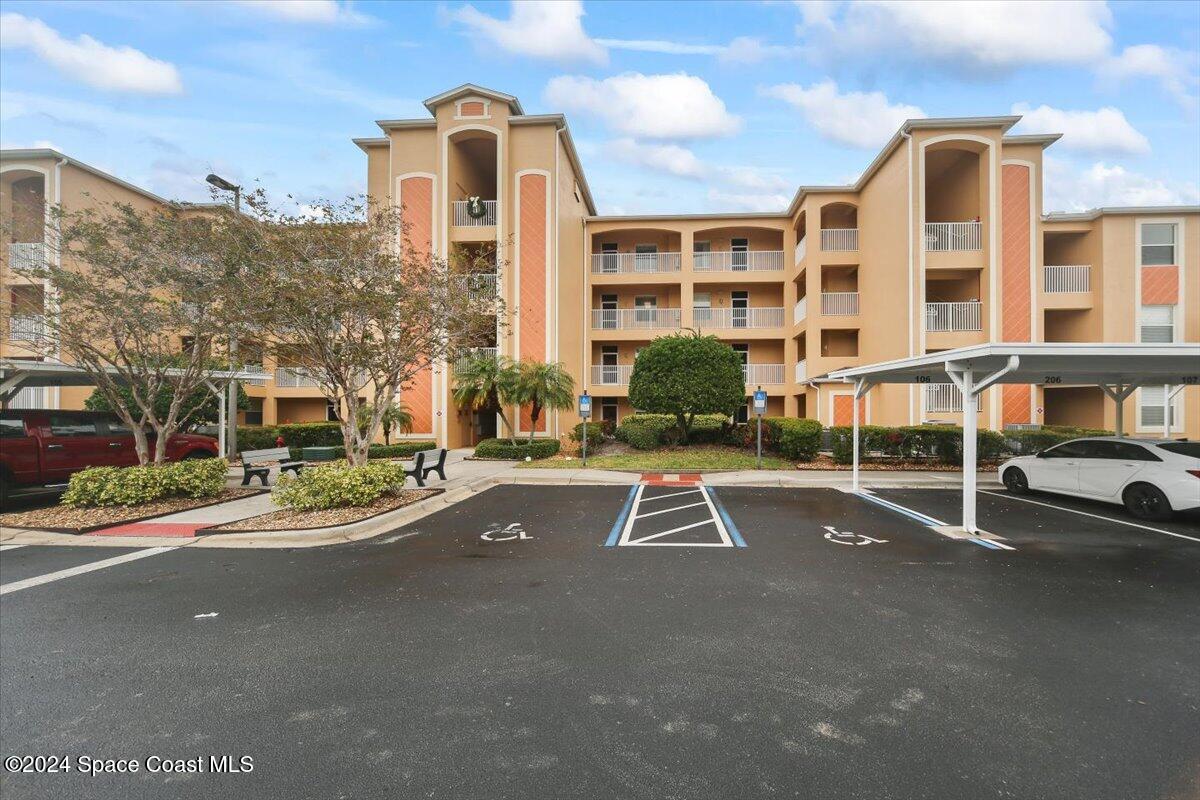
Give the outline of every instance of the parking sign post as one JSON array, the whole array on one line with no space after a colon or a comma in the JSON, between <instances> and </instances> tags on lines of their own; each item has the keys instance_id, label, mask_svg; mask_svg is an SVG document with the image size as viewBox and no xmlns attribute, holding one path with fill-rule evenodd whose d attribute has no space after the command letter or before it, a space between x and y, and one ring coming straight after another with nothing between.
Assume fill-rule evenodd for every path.
<instances>
[{"instance_id":1,"label":"parking sign post","mask_svg":"<svg viewBox=\"0 0 1200 800\"><path fill-rule=\"evenodd\" d=\"M755 392L753 398L754 411L757 417L757 469L762 469L762 417L766 410L767 398L767 394L759 386Z\"/></svg>"},{"instance_id":2,"label":"parking sign post","mask_svg":"<svg viewBox=\"0 0 1200 800\"><path fill-rule=\"evenodd\" d=\"M582 455L583 465L586 469L587 461L588 422L591 412L591 400L586 389L579 399L579 415L582 420Z\"/></svg>"}]
</instances>

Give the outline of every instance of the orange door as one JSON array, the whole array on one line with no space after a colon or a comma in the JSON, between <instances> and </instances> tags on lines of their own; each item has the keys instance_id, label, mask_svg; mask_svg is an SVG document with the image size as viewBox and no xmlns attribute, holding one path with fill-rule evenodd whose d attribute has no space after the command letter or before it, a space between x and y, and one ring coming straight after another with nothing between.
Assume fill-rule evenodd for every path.
<instances>
[{"instance_id":1,"label":"orange door","mask_svg":"<svg viewBox=\"0 0 1200 800\"><path fill-rule=\"evenodd\" d=\"M833 396L833 426L851 426L853 422L853 396L848 394ZM859 398L859 424L867 424L866 397Z\"/></svg>"}]
</instances>

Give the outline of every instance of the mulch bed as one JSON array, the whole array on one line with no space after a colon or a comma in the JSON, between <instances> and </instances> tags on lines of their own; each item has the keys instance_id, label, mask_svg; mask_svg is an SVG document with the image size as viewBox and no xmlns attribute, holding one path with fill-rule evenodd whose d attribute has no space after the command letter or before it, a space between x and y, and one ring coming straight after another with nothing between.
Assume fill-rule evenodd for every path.
<instances>
[{"instance_id":1,"label":"mulch bed","mask_svg":"<svg viewBox=\"0 0 1200 800\"><path fill-rule=\"evenodd\" d=\"M120 506L77 508L58 506L21 512L0 514L0 526L63 533L82 534L121 524L143 521L170 514L200 508L264 493L265 489L239 488L225 488L219 495L209 498L170 498L132 507Z\"/></svg>"},{"instance_id":2,"label":"mulch bed","mask_svg":"<svg viewBox=\"0 0 1200 800\"><path fill-rule=\"evenodd\" d=\"M860 471L919 471L942 472L962 472L962 465L946 464L936 460L924 459L861 460L859 467ZM831 456L819 455L813 460L796 464L796 469L803 471L852 471L852 464L838 464ZM980 460L977 465L980 470L994 469L1002 462Z\"/></svg>"},{"instance_id":3,"label":"mulch bed","mask_svg":"<svg viewBox=\"0 0 1200 800\"><path fill-rule=\"evenodd\" d=\"M427 489L403 490L395 494L384 495L371 504L366 506L310 511L284 509L208 528L197 530L197 535L216 533L276 531L283 530L307 530L325 528L356 523L401 508L442 493L444 489Z\"/></svg>"}]
</instances>

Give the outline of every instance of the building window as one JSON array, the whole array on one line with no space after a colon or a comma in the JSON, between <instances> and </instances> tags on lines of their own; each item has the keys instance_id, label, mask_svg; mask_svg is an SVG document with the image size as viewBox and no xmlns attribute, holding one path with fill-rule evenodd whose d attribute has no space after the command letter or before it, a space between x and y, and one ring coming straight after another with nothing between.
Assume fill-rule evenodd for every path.
<instances>
[{"instance_id":1,"label":"building window","mask_svg":"<svg viewBox=\"0 0 1200 800\"><path fill-rule=\"evenodd\" d=\"M619 270L619 264L618 247L617 243L601 243L601 250L602 255L601 264L601 272L606 274L617 273Z\"/></svg>"},{"instance_id":2,"label":"building window","mask_svg":"<svg viewBox=\"0 0 1200 800\"><path fill-rule=\"evenodd\" d=\"M246 425L263 425L263 398L249 398L250 406L244 413L244 421Z\"/></svg>"},{"instance_id":3,"label":"building window","mask_svg":"<svg viewBox=\"0 0 1200 800\"><path fill-rule=\"evenodd\" d=\"M618 422L618 402L616 398L601 398L601 421L605 423L610 423L615 426Z\"/></svg>"},{"instance_id":4,"label":"building window","mask_svg":"<svg viewBox=\"0 0 1200 800\"><path fill-rule=\"evenodd\" d=\"M1144 343L1169 343L1174 341L1174 305L1148 305L1141 307L1140 334L1140 341Z\"/></svg>"},{"instance_id":5,"label":"building window","mask_svg":"<svg viewBox=\"0 0 1200 800\"><path fill-rule=\"evenodd\" d=\"M1166 387L1158 386L1147 386L1139 389L1139 428L1162 428L1164 423ZM1170 414L1170 427L1177 427L1178 412L1177 399L1171 403Z\"/></svg>"},{"instance_id":6,"label":"building window","mask_svg":"<svg viewBox=\"0 0 1200 800\"><path fill-rule=\"evenodd\" d=\"M733 270L743 271L748 269L748 258L749 244L747 238L733 238L731 241L731 266Z\"/></svg>"},{"instance_id":7,"label":"building window","mask_svg":"<svg viewBox=\"0 0 1200 800\"><path fill-rule=\"evenodd\" d=\"M326 406L326 421L331 422L340 422L340 416L337 407L333 401L327 401Z\"/></svg>"},{"instance_id":8,"label":"building window","mask_svg":"<svg viewBox=\"0 0 1200 800\"><path fill-rule=\"evenodd\" d=\"M1141 250L1140 254L1142 266L1176 265L1176 225L1172 223L1146 223L1141 225Z\"/></svg>"},{"instance_id":9,"label":"building window","mask_svg":"<svg viewBox=\"0 0 1200 800\"><path fill-rule=\"evenodd\" d=\"M749 408L750 405L748 401L747 403L737 408L734 414L734 422L739 424L748 423L750 415Z\"/></svg>"}]
</instances>

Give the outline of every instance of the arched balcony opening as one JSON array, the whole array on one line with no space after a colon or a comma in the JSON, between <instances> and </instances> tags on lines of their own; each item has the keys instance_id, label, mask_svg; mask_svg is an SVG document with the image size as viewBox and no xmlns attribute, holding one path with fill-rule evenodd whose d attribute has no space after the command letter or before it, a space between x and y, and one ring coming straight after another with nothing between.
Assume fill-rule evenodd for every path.
<instances>
[{"instance_id":1,"label":"arched balcony opening","mask_svg":"<svg viewBox=\"0 0 1200 800\"><path fill-rule=\"evenodd\" d=\"M986 204L987 183L983 153L986 148L984 143L960 140L932 144L925 152L924 185L924 246L927 251L966 251L982 249L982 211Z\"/></svg>"},{"instance_id":2,"label":"arched balcony opening","mask_svg":"<svg viewBox=\"0 0 1200 800\"><path fill-rule=\"evenodd\" d=\"M794 229L796 241L794 256L794 264L798 266L802 263L807 253L806 224L806 211L801 211L794 225Z\"/></svg>"},{"instance_id":3,"label":"arched balcony opening","mask_svg":"<svg viewBox=\"0 0 1200 800\"><path fill-rule=\"evenodd\" d=\"M728 226L701 230L694 233L692 258L694 272L709 272L782 271L784 267L783 238L784 232L778 229L753 226Z\"/></svg>"},{"instance_id":4,"label":"arched balcony opening","mask_svg":"<svg viewBox=\"0 0 1200 800\"><path fill-rule=\"evenodd\" d=\"M822 206L820 210L821 242L821 250L825 252L849 252L858 251L858 239L857 208L854 204L843 202L834 202Z\"/></svg>"},{"instance_id":5,"label":"arched balcony opening","mask_svg":"<svg viewBox=\"0 0 1200 800\"><path fill-rule=\"evenodd\" d=\"M469 227L492 226L497 225L498 184L498 142L496 134L482 130L469 129L450 135L447 144L447 174L449 191L453 205L452 225ZM478 198L478 202L472 202L472 198Z\"/></svg>"},{"instance_id":6,"label":"arched balcony opening","mask_svg":"<svg viewBox=\"0 0 1200 800\"><path fill-rule=\"evenodd\" d=\"M677 231L653 228L629 228L612 230L591 234L591 244L590 269L593 275L620 274L636 273L641 274L666 273L678 273L681 268L681 234Z\"/></svg>"}]
</instances>

